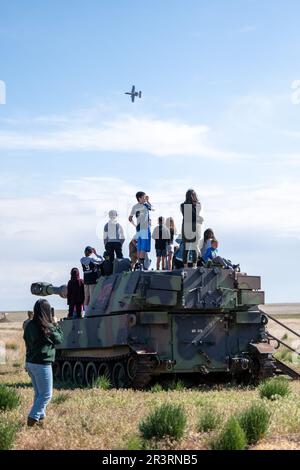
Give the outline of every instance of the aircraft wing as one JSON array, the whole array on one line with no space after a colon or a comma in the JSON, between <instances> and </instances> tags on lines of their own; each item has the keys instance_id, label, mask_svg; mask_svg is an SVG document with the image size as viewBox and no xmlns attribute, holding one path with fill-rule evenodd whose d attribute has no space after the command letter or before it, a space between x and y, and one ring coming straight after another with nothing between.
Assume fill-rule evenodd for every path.
<instances>
[{"instance_id":1,"label":"aircraft wing","mask_svg":"<svg viewBox=\"0 0 300 470\"><path fill-rule=\"evenodd\" d=\"M135 92L135 87L133 84L131 93L134 94Z\"/></svg>"},{"instance_id":2,"label":"aircraft wing","mask_svg":"<svg viewBox=\"0 0 300 470\"><path fill-rule=\"evenodd\" d=\"M134 104L135 98L135 94L131 94L131 99Z\"/></svg>"}]
</instances>

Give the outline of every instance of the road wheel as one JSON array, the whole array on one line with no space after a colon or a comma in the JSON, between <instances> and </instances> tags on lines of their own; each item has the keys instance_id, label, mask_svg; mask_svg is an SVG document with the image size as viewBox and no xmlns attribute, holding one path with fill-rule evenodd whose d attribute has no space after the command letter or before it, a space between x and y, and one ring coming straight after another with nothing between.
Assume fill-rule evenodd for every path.
<instances>
[{"instance_id":1,"label":"road wheel","mask_svg":"<svg viewBox=\"0 0 300 470\"><path fill-rule=\"evenodd\" d=\"M85 380L88 386L92 387L98 375L96 365L92 362L91 362L87 364L85 374Z\"/></svg>"},{"instance_id":2,"label":"road wheel","mask_svg":"<svg viewBox=\"0 0 300 470\"><path fill-rule=\"evenodd\" d=\"M99 377L104 376L110 379L110 369L107 363L101 363L98 369L98 375Z\"/></svg>"},{"instance_id":3,"label":"road wheel","mask_svg":"<svg viewBox=\"0 0 300 470\"><path fill-rule=\"evenodd\" d=\"M81 361L77 361L75 364L73 372L73 380L76 385L80 387L84 385L85 381L85 373L84 366Z\"/></svg>"},{"instance_id":4,"label":"road wheel","mask_svg":"<svg viewBox=\"0 0 300 470\"><path fill-rule=\"evenodd\" d=\"M135 378L137 370L137 359L134 357L132 356L128 358L127 365L127 374L130 381L131 381Z\"/></svg>"},{"instance_id":5,"label":"road wheel","mask_svg":"<svg viewBox=\"0 0 300 470\"><path fill-rule=\"evenodd\" d=\"M116 388L126 388L126 387L128 383L128 379L124 365L121 363L116 363L113 368L112 376L112 380L113 384Z\"/></svg>"},{"instance_id":6,"label":"road wheel","mask_svg":"<svg viewBox=\"0 0 300 470\"><path fill-rule=\"evenodd\" d=\"M62 369L62 381L66 384L70 384L72 381L73 375L72 366L70 362L69 361L65 361L63 364Z\"/></svg>"}]
</instances>

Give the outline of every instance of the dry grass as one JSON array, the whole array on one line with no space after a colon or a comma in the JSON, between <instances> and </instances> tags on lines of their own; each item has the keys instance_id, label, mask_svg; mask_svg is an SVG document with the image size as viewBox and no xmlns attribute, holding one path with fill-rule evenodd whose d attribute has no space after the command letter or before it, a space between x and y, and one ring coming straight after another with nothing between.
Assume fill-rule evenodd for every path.
<instances>
[{"instance_id":1,"label":"dry grass","mask_svg":"<svg viewBox=\"0 0 300 470\"><path fill-rule=\"evenodd\" d=\"M18 367L16 364L24 364L24 348L20 324L13 324L14 330L7 328L7 324L0 325L0 341L8 338L10 342L18 345L18 350L8 350L7 365L0 365L0 382L17 388L21 398L21 405L15 410L5 413L7 418L21 425L14 444L14 449L127 449L129 436L137 436L139 422L152 410L161 404L168 402L183 406L187 414L187 428L182 440L176 443L165 440L155 445L158 449L207 449L212 438L216 436L217 430L207 433L197 433L199 413L207 408L214 409L225 421L229 416L246 408L255 400L259 399L259 393L257 389L229 387L217 387L188 390L190 389L150 392L138 392L131 390L117 390L85 389L67 390L67 400L60 399L62 392L54 389L54 397L58 397L48 406L48 415L43 428L28 429L25 425L28 412L32 404L33 392L29 378L22 365ZM266 437L252 449L300 449L300 382L291 382L292 395L273 402L266 401L266 405L271 414L270 425Z\"/></svg>"}]
</instances>

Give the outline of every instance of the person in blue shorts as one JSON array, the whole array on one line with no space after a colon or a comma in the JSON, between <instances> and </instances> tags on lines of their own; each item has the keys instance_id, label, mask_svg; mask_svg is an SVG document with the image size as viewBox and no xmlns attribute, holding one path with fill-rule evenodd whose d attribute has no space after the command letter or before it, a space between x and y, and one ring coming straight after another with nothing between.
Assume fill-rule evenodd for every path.
<instances>
[{"instance_id":1,"label":"person in blue shorts","mask_svg":"<svg viewBox=\"0 0 300 470\"><path fill-rule=\"evenodd\" d=\"M136 195L137 203L133 206L129 217L129 221L136 227L137 251L138 261L140 269L144 270L145 266L145 258L147 252L148 254L151 250L151 241L150 218L149 211L153 210L151 205L149 201L149 196L147 196L145 192L139 191ZM136 219L136 223L134 222L134 218Z\"/></svg>"}]
</instances>

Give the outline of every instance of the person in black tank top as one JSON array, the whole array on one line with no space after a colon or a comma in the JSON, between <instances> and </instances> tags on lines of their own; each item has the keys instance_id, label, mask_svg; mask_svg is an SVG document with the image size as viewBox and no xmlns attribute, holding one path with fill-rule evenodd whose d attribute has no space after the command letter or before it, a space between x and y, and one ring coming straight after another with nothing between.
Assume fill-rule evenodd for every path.
<instances>
[{"instance_id":1,"label":"person in black tank top","mask_svg":"<svg viewBox=\"0 0 300 470\"><path fill-rule=\"evenodd\" d=\"M155 245L157 260L157 270L159 270L162 263L162 270L166 270L166 260L167 252L166 248L170 238L170 233L168 229L165 224L165 220L163 217L159 217L158 222L158 226L156 226L153 232L152 237L155 241Z\"/></svg>"}]
</instances>

